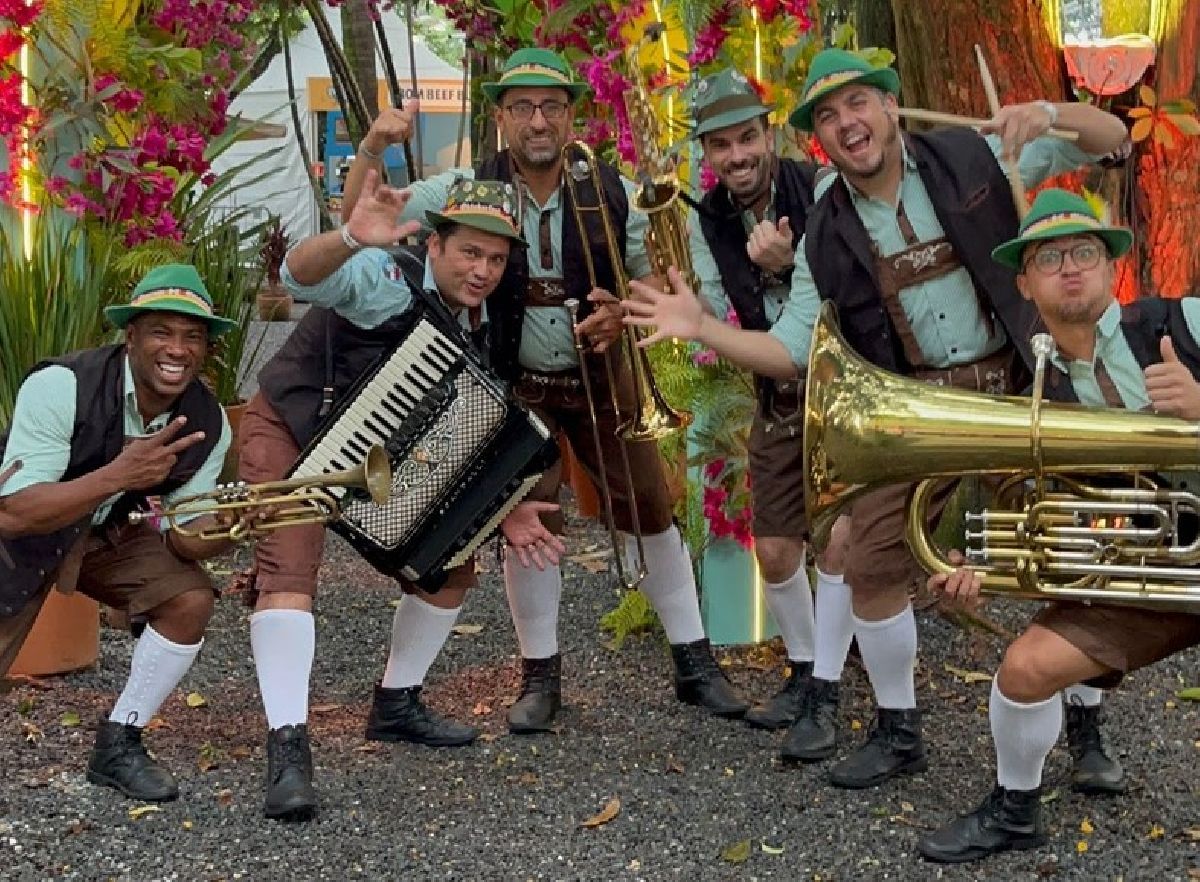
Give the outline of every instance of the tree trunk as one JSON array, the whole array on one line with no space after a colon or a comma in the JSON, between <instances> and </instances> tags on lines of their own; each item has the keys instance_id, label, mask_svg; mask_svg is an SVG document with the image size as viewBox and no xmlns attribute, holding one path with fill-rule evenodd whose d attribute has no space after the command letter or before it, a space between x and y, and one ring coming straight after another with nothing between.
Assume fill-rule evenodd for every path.
<instances>
[{"instance_id":1,"label":"tree trunk","mask_svg":"<svg viewBox=\"0 0 1200 882\"><path fill-rule=\"evenodd\" d=\"M376 62L376 44L373 21L366 0L346 0L341 8L342 46L354 79L362 95L371 120L378 116L378 76Z\"/></svg>"},{"instance_id":2,"label":"tree trunk","mask_svg":"<svg viewBox=\"0 0 1200 882\"><path fill-rule=\"evenodd\" d=\"M895 22L897 53L904 105L974 116L988 115L988 106L974 52L974 44L980 44L987 60L1002 104L1040 99L1064 100L1065 88L1060 49L1041 8L1043 4L1021 0L992 0L968 3L957 0L891 0Z\"/></svg>"},{"instance_id":3,"label":"tree trunk","mask_svg":"<svg viewBox=\"0 0 1200 882\"><path fill-rule=\"evenodd\" d=\"M895 21L890 0L853 0L853 9L859 47L874 47L887 48L895 52L897 47Z\"/></svg>"},{"instance_id":4,"label":"tree trunk","mask_svg":"<svg viewBox=\"0 0 1200 882\"><path fill-rule=\"evenodd\" d=\"M1144 291L1170 297L1200 293L1200 252L1195 243L1200 240L1200 215L1195 208L1200 189L1200 137L1185 137L1174 131L1174 147L1165 147L1150 138L1138 145L1136 156L1137 191L1135 197L1137 244L1134 258L1140 268ZM1155 0L1151 5L1149 35L1158 43L1154 85L1160 103L1187 97L1200 103L1200 5L1193 0Z\"/></svg>"},{"instance_id":5,"label":"tree trunk","mask_svg":"<svg viewBox=\"0 0 1200 882\"><path fill-rule=\"evenodd\" d=\"M472 92L471 109L473 122L472 129L472 158L476 167L496 154L498 150L498 135L490 102L484 100L478 84L491 79L495 69L495 61L491 56L481 52L470 52Z\"/></svg>"}]
</instances>

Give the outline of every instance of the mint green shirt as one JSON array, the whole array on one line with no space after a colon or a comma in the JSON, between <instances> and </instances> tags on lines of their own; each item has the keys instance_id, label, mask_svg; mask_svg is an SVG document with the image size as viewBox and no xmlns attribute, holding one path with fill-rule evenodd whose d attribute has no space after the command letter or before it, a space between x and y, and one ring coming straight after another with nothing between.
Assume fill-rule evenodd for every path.
<instances>
[{"instance_id":1,"label":"mint green shirt","mask_svg":"<svg viewBox=\"0 0 1200 882\"><path fill-rule=\"evenodd\" d=\"M927 364L942 367L973 362L1000 349L1006 341L1004 331L997 323L990 333L967 271L961 268L938 278L902 289L899 297ZM896 206L901 203L920 241L929 242L945 235L913 158L903 149L903 174L893 202L870 198L849 186L852 202L869 235L883 254L894 254L907 248L896 215ZM801 371L806 367L812 331L821 301L805 252L805 242L803 237L798 244L788 301L770 332L787 347L791 358ZM1053 137L1041 137L1024 146L1018 164L1021 177L1027 187L1034 187L1045 179L1093 162L1097 157L1085 153L1071 142ZM999 156L1002 146L998 138L990 135L985 138L994 155ZM834 181L832 175L816 189L818 200Z\"/></svg>"},{"instance_id":2,"label":"mint green shirt","mask_svg":"<svg viewBox=\"0 0 1200 882\"><path fill-rule=\"evenodd\" d=\"M405 312L412 306L413 298L409 286L400 274L391 255L383 249L368 247L355 254L333 273L314 285L304 285L295 280L285 260L281 270L281 279L286 289L296 297L317 306L330 309L359 327L366 329L378 327L389 319ZM426 257L423 286L426 291L438 293L430 261ZM460 324L470 331L469 318L466 311L447 306L457 313ZM481 317L486 320L486 301L481 307Z\"/></svg>"},{"instance_id":3,"label":"mint green shirt","mask_svg":"<svg viewBox=\"0 0 1200 882\"><path fill-rule=\"evenodd\" d=\"M566 370L579 365L569 313L565 307L533 307L526 310L521 336L519 359L521 365L531 370L548 371ZM551 194L544 205L539 205L522 183L518 188L522 198L521 208L523 237L529 245L527 251L530 278L565 278L566 274L562 259L562 234L564 218L560 189ZM444 207L450 186L459 177L474 178L471 168L448 171L411 185L411 196L402 214L404 220L417 220L427 225L426 210L440 211ZM626 271L630 278L640 278L652 272L645 244L648 222L646 215L632 208L633 185L623 178L622 182L631 203L626 228ZM549 216L551 247L551 267L543 268L538 232L542 215ZM572 267L571 272L584 273L585 267Z\"/></svg>"},{"instance_id":4,"label":"mint green shirt","mask_svg":"<svg viewBox=\"0 0 1200 882\"><path fill-rule=\"evenodd\" d=\"M74 372L65 366L51 365L29 376L20 387L14 409L4 461L0 466L0 471L16 460L22 461L22 468L7 480L2 489L4 495L10 495L36 484L58 482L67 470L76 411L77 381ZM163 502L168 508L183 497L210 491L216 486L232 437L229 425L222 410L220 439L199 470L175 492L165 496ZM123 420L126 439L131 439L153 434L166 426L169 414L164 413L145 423L138 409L133 378L126 358L124 372ZM102 524L121 493L105 500L93 515L93 524ZM177 518L182 523L194 516Z\"/></svg>"},{"instance_id":5,"label":"mint green shirt","mask_svg":"<svg viewBox=\"0 0 1200 882\"><path fill-rule=\"evenodd\" d=\"M1107 403L1096 377L1096 363L1102 364L1117 390L1126 409L1135 411L1144 410L1150 406L1143 370L1130 348L1121 329L1121 306L1115 301L1108 306L1098 322L1092 361L1064 360L1056 350L1051 357L1052 363L1069 376L1077 397L1082 404L1091 407L1106 407ZM1200 298L1188 298L1180 301L1188 329L1194 339L1200 340Z\"/></svg>"}]
</instances>

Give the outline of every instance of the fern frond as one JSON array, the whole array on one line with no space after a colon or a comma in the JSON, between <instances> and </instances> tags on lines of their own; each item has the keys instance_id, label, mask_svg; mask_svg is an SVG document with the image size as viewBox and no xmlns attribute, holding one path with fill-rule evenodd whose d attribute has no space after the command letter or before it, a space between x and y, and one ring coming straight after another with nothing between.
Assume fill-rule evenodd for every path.
<instances>
[{"instance_id":1,"label":"fern frond","mask_svg":"<svg viewBox=\"0 0 1200 882\"><path fill-rule=\"evenodd\" d=\"M643 592L634 590L623 592L617 606L601 617L600 624L601 629L613 634L612 647L619 650L625 639L633 635L658 632L662 630L657 614Z\"/></svg>"}]
</instances>

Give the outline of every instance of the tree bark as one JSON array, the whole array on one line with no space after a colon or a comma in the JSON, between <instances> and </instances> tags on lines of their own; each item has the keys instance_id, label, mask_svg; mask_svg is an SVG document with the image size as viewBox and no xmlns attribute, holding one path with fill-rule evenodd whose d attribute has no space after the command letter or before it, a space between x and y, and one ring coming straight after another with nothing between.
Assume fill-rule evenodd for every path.
<instances>
[{"instance_id":1,"label":"tree bark","mask_svg":"<svg viewBox=\"0 0 1200 882\"><path fill-rule=\"evenodd\" d=\"M1043 16L1042 3L1025 0L990 0L968 3L957 0L893 0L898 63L905 105L973 116L988 115L988 106L974 53L974 44L980 44L987 60L1002 104L1040 99L1064 100L1065 88L1060 49Z\"/></svg>"},{"instance_id":2,"label":"tree bark","mask_svg":"<svg viewBox=\"0 0 1200 882\"><path fill-rule=\"evenodd\" d=\"M1195 247L1200 238L1200 216L1195 207L1200 188L1200 137L1184 137L1175 131L1173 147L1165 147L1150 138L1138 145L1136 157L1137 189L1135 195L1135 218L1138 235L1135 255L1144 291L1172 298L1200 293L1200 250ZM1157 58L1153 82L1160 103L1187 97L1200 103L1200 5L1193 0L1156 0L1151 4L1150 35L1157 42Z\"/></svg>"},{"instance_id":3,"label":"tree bark","mask_svg":"<svg viewBox=\"0 0 1200 882\"><path fill-rule=\"evenodd\" d=\"M378 95L378 76L376 62L376 43L373 23L366 0L345 0L341 8L342 46L353 77L362 95L370 118L374 119L379 114Z\"/></svg>"}]
</instances>

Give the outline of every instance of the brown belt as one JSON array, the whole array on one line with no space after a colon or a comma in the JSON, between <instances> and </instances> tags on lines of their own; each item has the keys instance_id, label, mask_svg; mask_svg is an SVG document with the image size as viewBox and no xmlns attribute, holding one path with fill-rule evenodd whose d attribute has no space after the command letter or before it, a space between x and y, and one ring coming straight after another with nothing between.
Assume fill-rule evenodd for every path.
<instances>
[{"instance_id":1,"label":"brown belt","mask_svg":"<svg viewBox=\"0 0 1200 882\"><path fill-rule=\"evenodd\" d=\"M1013 374L1016 351L1009 345L988 356L971 363L943 368L918 368L913 372L916 378L928 383L984 392L991 394L1010 394L1014 391Z\"/></svg>"},{"instance_id":2,"label":"brown belt","mask_svg":"<svg viewBox=\"0 0 1200 882\"><path fill-rule=\"evenodd\" d=\"M563 280L555 278L528 279L524 304L528 307L560 307L564 305L567 296Z\"/></svg>"},{"instance_id":3,"label":"brown belt","mask_svg":"<svg viewBox=\"0 0 1200 882\"><path fill-rule=\"evenodd\" d=\"M518 380L518 385L526 383L534 385L552 388L561 388L574 389L582 386L582 379L578 370L571 370L559 372L538 372L523 368Z\"/></svg>"}]
</instances>

